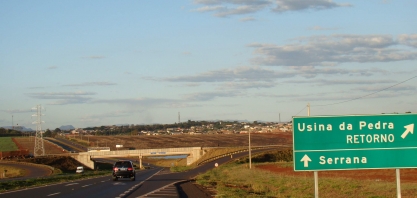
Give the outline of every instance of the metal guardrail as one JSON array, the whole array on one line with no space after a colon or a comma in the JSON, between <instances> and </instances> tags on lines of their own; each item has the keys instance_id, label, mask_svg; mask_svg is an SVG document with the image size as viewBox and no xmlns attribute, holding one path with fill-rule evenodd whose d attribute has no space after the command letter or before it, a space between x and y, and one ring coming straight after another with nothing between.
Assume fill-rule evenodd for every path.
<instances>
[{"instance_id":1,"label":"metal guardrail","mask_svg":"<svg viewBox=\"0 0 417 198\"><path fill-rule=\"evenodd\" d=\"M200 151L201 147L184 147L182 148L170 148L154 149L150 149L130 150L108 151L92 152L82 152L78 154L82 155L83 154L92 156L96 156L117 155L140 155L144 154L149 155L157 155L178 154L187 154L197 149Z\"/></svg>"}]
</instances>

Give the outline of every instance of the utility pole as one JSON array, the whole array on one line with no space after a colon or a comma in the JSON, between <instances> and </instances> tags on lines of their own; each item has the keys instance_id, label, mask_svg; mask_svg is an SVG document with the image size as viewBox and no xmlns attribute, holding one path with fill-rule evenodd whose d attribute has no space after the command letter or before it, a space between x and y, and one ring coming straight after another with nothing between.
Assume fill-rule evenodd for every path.
<instances>
[{"instance_id":1,"label":"utility pole","mask_svg":"<svg viewBox=\"0 0 417 198\"><path fill-rule=\"evenodd\" d=\"M316 171L314 171L314 175L315 187L315 198L318 198L318 172ZM308 102L307 107L307 116L310 116L310 105Z\"/></svg>"},{"instance_id":2,"label":"utility pole","mask_svg":"<svg viewBox=\"0 0 417 198\"><path fill-rule=\"evenodd\" d=\"M250 134L251 130L249 128L249 169L251 169L251 141Z\"/></svg>"},{"instance_id":3,"label":"utility pole","mask_svg":"<svg viewBox=\"0 0 417 198\"><path fill-rule=\"evenodd\" d=\"M13 115L12 116L12 128L14 131L14 126Z\"/></svg>"},{"instance_id":4,"label":"utility pole","mask_svg":"<svg viewBox=\"0 0 417 198\"><path fill-rule=\"evenodd\" d=\"M35 158L37 156L41 156L45 155L44 143L43 141L42 126L42 122L43 122L41 118L43 114L41 113L42 109L41 105L38 105L35 107L31 109L36 109L37 113L31 116L36 116L37 118L37 120L32 124L36 124L36 130L35 141L34 154Z\"/></svg>"}]
</instances>

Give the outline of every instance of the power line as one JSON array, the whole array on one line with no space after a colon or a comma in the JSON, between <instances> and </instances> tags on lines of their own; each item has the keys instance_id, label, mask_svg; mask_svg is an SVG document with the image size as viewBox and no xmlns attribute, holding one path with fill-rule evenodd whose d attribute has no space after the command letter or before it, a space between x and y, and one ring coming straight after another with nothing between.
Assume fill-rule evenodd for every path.
<instances>
[{"instance_id":1,"label":"power line","mask_svg":"<svg viewBox=\"0 0 417 198\"><path fill-rule=\"evenodd\" d=\"M306 108L308 106L306 106L296 114L293 116L296 116Z\"/></svg>"},{"instance_id":2,"label":"power line","mask_svg":"<svg viewBox=\"0 0 417 198\"><path fill-rule=\"evenodd\" d=\"M412 77L408 79L393 85L382 89L366 95L359 97L351 99L344 101L333 103L321 105L313 105L314 107L323 106L329 106L333 105L340 104L356 100L370 96L383 91L391 88L404 83L415 78L417 78L417 76L413 76L415 77Z\"/></svg>"}]
</instances>

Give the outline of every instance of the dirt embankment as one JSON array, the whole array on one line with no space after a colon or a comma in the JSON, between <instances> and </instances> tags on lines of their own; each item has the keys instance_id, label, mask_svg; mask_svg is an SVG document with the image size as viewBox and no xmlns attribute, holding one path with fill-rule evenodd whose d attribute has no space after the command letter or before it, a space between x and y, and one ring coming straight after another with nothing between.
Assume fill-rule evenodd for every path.
<instances>
[{"instance_id":1,"label":"dirt embankment","mask_svg":"<svg viewBox=\"0 0 417 198\"><path fill-rule=\"evenodd\" d=\"M333 171L319 171L318 173L319 177L336 178L348 178L358 180L386 181L392 182L396 181L396 173L395 169L380 169L376 170L372 169L373 170L355 170ZM276 164L269 164L265 165L260 165L255 167L272 172L278 174L288 175L292 176L309 177L314 177L313 173L312 171L308 172L303 171L299 172L294 171L293 167L282 167ZM400 172L401 183L417 183L417 169L401 169Z\"/></svg>"},{"instance_id":2,"label":"dirt embankment","mask_svg":"<svg viewBox=\"0 0 417 198\"><path fill-rule=\"evenodd\" d=\"M46 165L59 169L64 172L75 172L77 166L83 166L81 163L70 157L62 156L58 156L60 157L39 157L27 159L19 160L21 162L26 162L38 164L42 164Z\"/></svg>"}]
</instances>

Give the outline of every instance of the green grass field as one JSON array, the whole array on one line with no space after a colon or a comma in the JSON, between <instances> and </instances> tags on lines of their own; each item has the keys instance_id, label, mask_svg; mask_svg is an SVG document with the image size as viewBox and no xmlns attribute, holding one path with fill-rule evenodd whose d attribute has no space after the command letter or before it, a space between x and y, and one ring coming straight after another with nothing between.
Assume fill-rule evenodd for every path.
<instances>
[{"instance_id":1,"label":"green grass field","mask_svg":"<svg viewBox=\"0 0 417 198\"><path fill-rule=\"evenodd\" d=\"M18 149L17 145L13 142L11 137L0 137L0 152L5 151L14 151L18 150Z\"/></svg>"}]
</instances>

